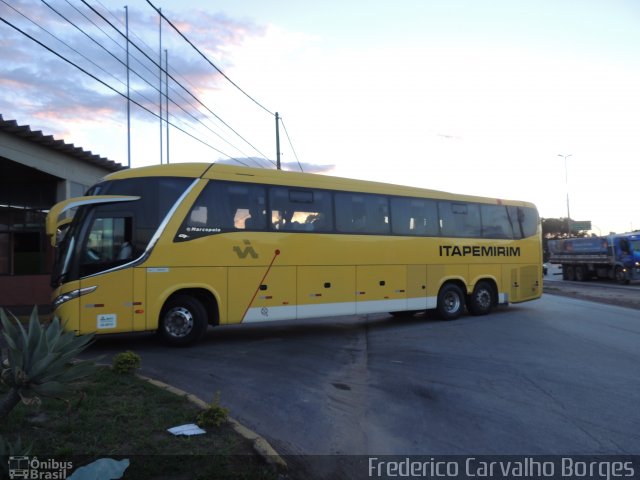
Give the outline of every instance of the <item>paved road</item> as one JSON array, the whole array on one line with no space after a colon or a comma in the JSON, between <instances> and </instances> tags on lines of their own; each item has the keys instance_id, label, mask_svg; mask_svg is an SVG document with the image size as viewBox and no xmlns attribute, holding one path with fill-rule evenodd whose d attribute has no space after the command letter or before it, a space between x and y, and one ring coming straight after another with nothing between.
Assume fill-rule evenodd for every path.
<instances>
[{"instance_id":1,"label":"paved road","mask_svg":"<svg viewBox=\"0 0 640 480\"><path fill-rule=\"evenodd\" d=\"M584 299L631 308L640 309L640 281L634 281L627 285L621 285L612 280L608 280L570 281L562 280L562 271L558 265L550 265L549 272L544 279L544 292L556 295L560 295Z\"/></svg>"},{"instance_id":2,"label":"paved road","mask_svg":"<svg viewBox=\"0 0 640 480\"><path fill-rule=\"evenodd\" d=\"M640 454L639 414L640 396L640 314L634 310L545 294L542 300L503 308L486 317L464 317L451 323L423 317L398 320L384 315L343 318L299 324L252 325L212 329L203 343L187 349L168 349L149 336L102 340L93 347L93 352L111 352L132 349L143 356L143 372L208 400L220 390L222 403L229 406L234 417L265 436L281 454L343 455L358 454ZM350 475L357 466L345 459L338 465L325 465L322 473L314 466L315 478ZM310 468L303 459L296 459L298 469Z\"/></svg>"}]
</instances>

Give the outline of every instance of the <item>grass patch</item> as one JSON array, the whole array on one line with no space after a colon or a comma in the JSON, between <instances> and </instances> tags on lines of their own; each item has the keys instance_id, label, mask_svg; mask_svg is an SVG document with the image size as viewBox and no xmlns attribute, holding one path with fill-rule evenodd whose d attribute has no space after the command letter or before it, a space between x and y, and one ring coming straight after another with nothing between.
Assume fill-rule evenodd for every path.
<instances>
[{"instance_id":1,"label":"grass patch","mask_svg":"<svg viewBox=\"0 0 640 480\"><path fill-rule=\"evenodd\" d=\"M226 423L217 428L206 428L207 434L190 437L176 437L167 432L167 428L188 423L194 423L200 409L186 399L152 385L132 375L119 375L104 367L86 382L81 393L68 402L54 399L44 399L40 407L17 406L0 428L0 435L13 442L19 435L23 443L34 445L29 455L41 458L71 458L76 468L99 458L129 458L130 464L123 479L276 479L278 474L253 451L252 444L239 435ZM0 386L0 394L7 390Z\"/></svg>"}]
</instances>

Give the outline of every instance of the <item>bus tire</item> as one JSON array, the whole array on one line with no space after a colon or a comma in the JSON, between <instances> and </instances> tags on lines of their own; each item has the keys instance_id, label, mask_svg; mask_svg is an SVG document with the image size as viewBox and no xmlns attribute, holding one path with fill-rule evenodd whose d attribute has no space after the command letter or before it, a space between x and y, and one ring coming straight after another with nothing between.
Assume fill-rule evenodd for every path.
<instances>
[{"instance_id":1,"label":"bus tire","mask_svg":"<svg viewBox=\"0 0 640 480\"><path fill-rule=\"evenodd\" d=\"M484 315L489 313L495 303L495 298L494 289L491 283L487 281L479 281L475 286L472 293L467 300L467 308L472 315Z\"/></svg>"},{"instance_id":2,"label":"bus tire","mask_svg":"<svg viewBox=\"0 0 640 480\"><path fill-rule=\"evenodd\" d=\"M161 312L159 326L159 332L165 342L170 345L175 346L186 346L200 339L206 331L208 324L206 310L199 300L190 295L184 294L178 294L168 300Z\"/></svg>"},{"instance_id":3,"label":"bus tire","mask_svg":"<svg viewBox=\"0 0 640 480\"><path fill-rule=\"evenodd\" d=\"M463 291L459 286L454 283L448 283L443 285L438 293L437 306L436 310L440 318L444 320L453 320L458 318L463 313L465 306L465 296Z\"/></svg>"}]
</instances>

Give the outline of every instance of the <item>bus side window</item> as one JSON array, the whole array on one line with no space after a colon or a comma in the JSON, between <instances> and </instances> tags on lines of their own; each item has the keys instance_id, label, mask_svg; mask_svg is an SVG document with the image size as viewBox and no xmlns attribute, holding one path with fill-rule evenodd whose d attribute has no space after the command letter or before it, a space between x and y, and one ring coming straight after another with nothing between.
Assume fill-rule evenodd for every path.
<instances>
[{"instance_id":1,"label":"bus side window","mask_svg":"<svg viewBox=\"0 0 640 480\"><path fill-rule=\"evenodd\" d=\"M434 236L438 236L439 232L438 221L437 206L435 201L426 199L402 198L391 198L391 207L392 229L394 234L399 235Z\"/></svg>"},{"instance_id":2,"label":"bus side window","mask_svg":"<svg viewBox=\"0 0 640 480\"><path fill-rule=\"evenodd\" d=\"M266 229L266 202L265 187L260 185L242 184L227 184L226 190L223 194L228 198L229 210L229 214L233 219L233 229L262 230Z\"/></svg>"},{"instance_id":3,"label":"bus side window","mask_svg":"<svg viewBox=\"0 0 640 480\"><path fill-rule=\"evenodd\" d=\"M327 232L333 229L332 196L330 192L323 191L281 187L272 187L269 192L271 213L271 229L281 231L302 231Z\"/></svg>"},{"instance_id":4,"label":"bus side window","mask_svg":"<svg viewBox=\"0 0 640 480\"><path fill-rule=\"evenodd\" d=\"M513 226L514 238L519 239L536 235L538 229L539 219L537 211L533 208L527 207L508 206L507 208L510 221Z\"/></svg>"},{"instance_id":5,"label":"bus side window","mask_svg":"<svg viewBox=\"0 0 640 480\"><path fill-rule=\"evenodd\" d=\"M265 196L265 187L260 185L210 181L195 201L178 231L175 241L183 241L223 232L247 229L262 230L266 227Z\"/></svg>"},{"instance_id":6,"label":"bus side window","mask_svg":"<svg viewBox=\"0 0 640 480\"><path fill-rule=\"evenodd\" d=\"M196 205L191 211L189 215L189 225L194 226L205 226L207 223L207 217L208 211L207 206L203 205Z\"/></svg>"},{"instance_id":7,"label":"bus side window","mask_svg":"<svg viewBox=\"0 0 640 480\"><path fill-rule=\"evenodd\" d=\"M442 201L438 202L440 218L441 233L443 236L472 238L481 236L481 230L480 211L479 204Z\"/></svg>"},{"instance_id":8,"label":"bus side window","mask_svg":"<svg viewBox=\"0 0 640 480\"><path fill-rule=\"evenodd\" d=\"M518 211L523 230L524 236L529 237L536 235L538 229L539 219L537 211L533 208L527 207L518 207Z\"/></svg>"},{"instance_id":9,"label":"bus side window","mask_svg":"<svg viewBox=\"0 0 640 480\"><path fill-rule=\"evenodd\" d=\"M485 204L481 205L482 227L482 235L484 238L505 239L513 239L513 229L510 222L506 207L502 205L488 205Z\"/></svg>"},{"instance_id":10,"label":"bus side window","mask_svg":"<svg viewBox=\"0 0 640 480\"><path fill-rule=\"evenodd\" d=\"M336 228L339 232L350 233L390 234L389 213L389 206L387 197L380 195L359 194L344 192L339 192L335 194L336 208Z\"/></svg>"}]
</instances>

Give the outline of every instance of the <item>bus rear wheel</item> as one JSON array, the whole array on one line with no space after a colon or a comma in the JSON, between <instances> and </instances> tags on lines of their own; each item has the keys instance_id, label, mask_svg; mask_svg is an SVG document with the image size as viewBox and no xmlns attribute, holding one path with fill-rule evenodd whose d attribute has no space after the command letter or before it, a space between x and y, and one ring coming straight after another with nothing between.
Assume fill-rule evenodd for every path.
<instances>
[{"instance_id":1,"label":"bus rear wheel","mask_svg":"<svg viewBox=\"0 0 640 480\"><path fill-rule=\"evenodd\" d=\"M159 332L165 342L174 346L184 346L193 343L202 337L206 331L207 327L207 319L206 310L199 300L189 295L183 294L179 294L170 299L165 305L160 316Z\"/></svg>"},{"instance_id":2,"label":"bus rear wheel","mask_svg":"<svg viewBox=\"0 0 640 480\"><path fill-rule=\"evenodd\" d=\"M463 313L465 306L465 296L461 288L457 285L453 283L449 283L442 286L438 294L437 307L436 309L439 316L444 320L453 320L458 318Z\"/></svg>"},{"instance_id":3,"label":"bus rear wheel","mask_svg":"<svg viewBox=\"0 0 640 480\"><path fill-rule=\"evenodd\" d=\"M467 301L467 306L471 314L476 315L484 315L490 312L495 302L494 290L491 284L486 281L479 281L475 286L473 291Z\"/></svg>"}]
</instances>

